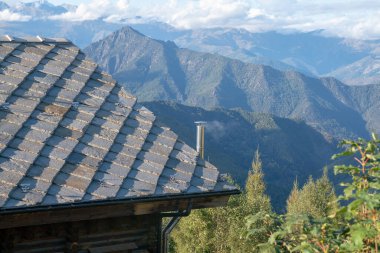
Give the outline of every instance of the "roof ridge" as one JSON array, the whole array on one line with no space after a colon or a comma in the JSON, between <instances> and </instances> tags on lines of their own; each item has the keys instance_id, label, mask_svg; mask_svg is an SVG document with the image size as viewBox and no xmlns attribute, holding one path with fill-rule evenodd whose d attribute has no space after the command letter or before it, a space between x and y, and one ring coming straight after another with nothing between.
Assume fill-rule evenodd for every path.
<instances>
[{"instance_id":1,"label":"roof ridge","mask_svg":"<svg viewBox=\"0 0 380 253\"><path fill-rule=\"evenodd\" d=\"M42 43L44 42L49 43L72 43L71 41L65 38L48 38L40 36L41 35L33 36L17 37L7 34L0 36L0 42L10 42L35 43L37 42Z\"/></svg>"}]
</instances>

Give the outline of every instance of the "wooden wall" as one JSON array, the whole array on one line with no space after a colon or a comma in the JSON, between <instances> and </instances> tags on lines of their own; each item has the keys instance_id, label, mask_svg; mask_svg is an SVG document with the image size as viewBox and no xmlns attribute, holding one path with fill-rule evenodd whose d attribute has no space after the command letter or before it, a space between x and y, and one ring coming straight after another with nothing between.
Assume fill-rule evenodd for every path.
<instances>
[{"instance_id":1,"label":"wooden wall","mask_svg":"<svg viewBox=\"0 0 380 253\"><path fill-rule=\"evenodd\" d=\"M52 253L56 252L81 253L141 253L156 252L157 234L157 227L159 224L159 219L158 215L153 214L149 215L142 215L93 220L53 224L7 229L0 230L0 243L1 253L15 252L16 253Z\"/></svg>"}]
</instances>

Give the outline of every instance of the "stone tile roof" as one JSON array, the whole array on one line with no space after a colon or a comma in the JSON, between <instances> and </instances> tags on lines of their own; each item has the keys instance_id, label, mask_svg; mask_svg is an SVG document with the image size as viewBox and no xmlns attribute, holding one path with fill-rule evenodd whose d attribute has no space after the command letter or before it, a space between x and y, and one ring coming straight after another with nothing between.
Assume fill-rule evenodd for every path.
<instances>
[{"instance_id":1,"label":"stone tile roof","mask_svg":"<svg viewBox=\"0 0 380 253\"><path fill-rule=\"evenodd\" d=\"M111 199L139 198L149 196L156 197L164 195L213 192L230 191L235 189L222 180L217 169L209 163L198 159L196 151L181 141L175 133L159 124L152 112L136 103L136 98L129 94L107 74L103 72L72 43L63 39L53 39L33 38L19 39L5 36L0 38L0 211L12 208L53 205Z\"/></svg>"}]
</instances>

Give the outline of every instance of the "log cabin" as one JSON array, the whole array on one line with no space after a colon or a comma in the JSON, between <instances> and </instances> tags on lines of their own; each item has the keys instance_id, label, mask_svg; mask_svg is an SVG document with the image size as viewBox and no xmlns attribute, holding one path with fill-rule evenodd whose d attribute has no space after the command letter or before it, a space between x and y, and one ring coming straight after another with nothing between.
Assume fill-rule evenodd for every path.
<instances>
[{"instance_id":1,"label":"log cabin","mask_svg":"<svg viewBox=\"0 0 380 253\"><path fill-rule=\"evenodd\" d=\"M160 124L152 112L137 103L137 99L126 91L70 41L63 39L50 39L38 37L17 38L6 35L0 39L0 252L44 252L49 253L56 252L105 253L128 252L141 253L166 252L168 235L180 218L189 214L192 209L224 206L231 195L240 193L236 188L228 184L217 168L200 157L198 152L180 140L172 130Z\"/></svg>"}]
</instances>

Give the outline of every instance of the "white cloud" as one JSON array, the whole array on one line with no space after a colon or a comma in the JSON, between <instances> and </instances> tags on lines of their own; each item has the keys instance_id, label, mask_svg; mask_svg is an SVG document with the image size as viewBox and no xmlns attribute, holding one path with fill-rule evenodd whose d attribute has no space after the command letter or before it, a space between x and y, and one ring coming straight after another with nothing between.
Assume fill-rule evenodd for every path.
<instances>
[{"instance_id":1,"label":"white cloud","mask_svg":"<svg viewBox=\"0 0 380 253\"><path fill-rule=\"evenodd\" d=\"M7 9L0 11L0 21L29 21L31 18L31 16L28 16L17 13L12 12L8 9Z\"/></svg>"},{"instance_id":2,"label":"white cloud","mask_svg":"<svg viewBox=\"0 0 380 253\"><path fill-rule=\"evenodd\" d=\"M316 1L304 0L128 0L81 0L78 8L74 11L50 17L52 19L78 21L102 18L109 22L116 22L126 19L133 21L136 16L141 16L140 22L147 20L156 20L168 23L176 28L200 28L229 27L244 28L254 32L271 30L284 31L309 31L325 29L326 33L346 37L372 39L380 39L380 0L358 0L354 1L340 0L320 0ZM7 19L24 19L29 18L19 14L2 11L1 16L2 20Z\"/></svg>"},{"instance_id":3,"label":"white cloud","mask_svg":"<svg viewBox=\"0 0 380 253\"><path fill-rule=\"evenodd\" d=\"M117 20L122 18L128 14L129 5L129 1L125 0L119 0L115 1L111 0L99 0L95 1L92 1L86 4L85 3L79 4L75 11L65 13L58 15L51 16L50 19L57 20L79 21L90 20L94 20L100 18L104 18L110 20Z\"/></svg>"}]
</instances>

